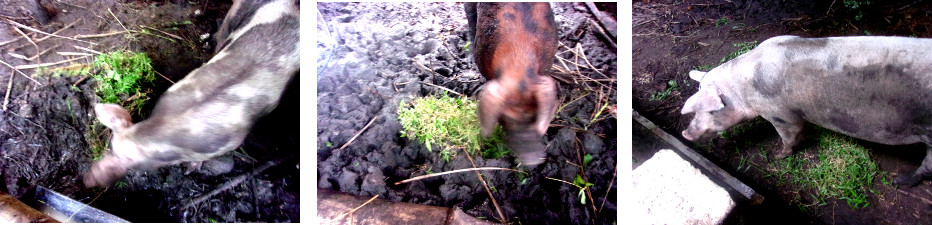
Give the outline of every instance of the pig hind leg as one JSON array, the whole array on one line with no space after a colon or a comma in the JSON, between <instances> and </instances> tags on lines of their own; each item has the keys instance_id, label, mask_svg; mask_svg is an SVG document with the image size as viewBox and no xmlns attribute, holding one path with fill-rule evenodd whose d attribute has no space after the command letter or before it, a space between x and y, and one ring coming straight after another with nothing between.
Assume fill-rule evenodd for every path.
<instances>
[{"instance_id":1,"label":"pig hind leg","mask_svg":"<svg viewBox=\"0 0 932 225\"><path fill-rule=\"evenodd\" d=\"M775 128L782 140L783 145L781 149L773 156L778 159L782 159L792 154L792 149L799 141L799 133L803 130L804 122L802 119L795 116L765 116L764 118L773 124Z\"/></svg>"},{"instance_id":2,"label":"pig hind leg","mask_svg":"<svg viewBox=\"0 0 932 225\"><path fill-rule=\"evenodd\" d=\"M910 187L916 186L918 184L923 180L927 178L932 177L932 145L926 142L926 147L927 151L926 155L919 168L915 171L913 173L900 175L895 180L895 184Z\"/></svg>"}]
</instances>

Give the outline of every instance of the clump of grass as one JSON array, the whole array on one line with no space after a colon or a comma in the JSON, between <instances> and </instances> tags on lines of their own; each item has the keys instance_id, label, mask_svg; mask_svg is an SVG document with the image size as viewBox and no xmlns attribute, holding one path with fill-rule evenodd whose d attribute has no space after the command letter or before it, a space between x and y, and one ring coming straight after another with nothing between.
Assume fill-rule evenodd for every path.
<instances>
[{"instance_id":1,"label":"clump of grass","mask_svg":"<svg viewBox=\"0 0 932 225\"><path fill-rule=\"evenodd\" d=\"M819 129L819 146L818 161L804 169L805 161L794 157L790 157L782 162L779 170L786 170L780 175L788 175L793 183L805 189L812 189L816 192L813 196L816 200L816 204L823 204L827 198L835 198L844 200L852 209L863 208L869 205L867 194L875 191L872 187L874 177L881 173L877 165L871 160L867 149L862 146L856 144L852 138L823 129Z\"/></svg>"},{"instance_id":2,"label":"clump of grass","mask_svg":"<svg viewBox=\"0 0 932 225\"><path fill-rule=\"evenodd\" d=\"M753 49L758 45L758 41L750 41L752 42L734 43L733 45L734 47L738 47L739 49L738 51L731 53L723 58L720 63L723 63L735 58L743 54L748 52Z\"/></svg>"},{"instance_id":3,"label":"clump of grass","mask_svg":"<svg viewBox=\"0 0 932 225\"><path fill-rule=\"evenodd\" d=\"M478 153L483 145L486 150L482 152L484 157L501 157L508 153L503 141L503 132L499 129L488 140L480 137L480 125L477 115L477 101L471 100L464 97L448 97L445 93L439 96L422 97L415 99L411 105L402 101L398 107L399 121L402 125L401 136L415 139L424 143L429 151L433 151L432 144L437 144L445 147L439 151L442 159L448 161L455 157L457 148L464 149L471 154Z\"/></svg>"},{"instance_id":4,"label":"clump of grass","mask_svg":"<svg viewBox=\"0 0 932 225\"><path fill-rule=\"evenodd\" d=\"M147 85L151 86L155 78L154 70L151 65L151 61L144 53L124 52L115 52L107 54L98 55L92 65L101 71L91 76L98 81L95 90L100 98L102 103L113 103L122 105L128 107L131 112L142 108L142 107L149 98L143 89L143 85ZM122 104L126 100L131 101L127 104Z\"/></svg>"}]
</instances>

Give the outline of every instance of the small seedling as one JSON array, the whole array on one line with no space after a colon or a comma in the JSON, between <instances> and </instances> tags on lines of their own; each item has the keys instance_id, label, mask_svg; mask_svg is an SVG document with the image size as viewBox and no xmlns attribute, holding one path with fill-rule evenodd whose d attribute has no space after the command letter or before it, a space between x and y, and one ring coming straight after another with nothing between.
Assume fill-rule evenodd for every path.
<instances>
[{"instance_id":1,"label":"small seedling","mask_svg":"<svg viewBox=\"0 0 932 225\"><path fill-rule=\"evenodd\" d=\"M584 180L583 180L581 176L577 174L575 178L574 179L573 185L579 188L580 189L578 193L580 200L581 204L585 205L586 204L585 199L585 190L591 186L595 185Z\"/></svg>"},{"instance_id":2,"label":"small seedling","mask_svg":"<svg viewBox=\"0 0 932 225\"><path fill-rule=\"evenodd\" d=\"M328 142L325 143L325 146L327 147L331 147L334 145L332 143L328 141Z\"/></svg>"}]
</instances>

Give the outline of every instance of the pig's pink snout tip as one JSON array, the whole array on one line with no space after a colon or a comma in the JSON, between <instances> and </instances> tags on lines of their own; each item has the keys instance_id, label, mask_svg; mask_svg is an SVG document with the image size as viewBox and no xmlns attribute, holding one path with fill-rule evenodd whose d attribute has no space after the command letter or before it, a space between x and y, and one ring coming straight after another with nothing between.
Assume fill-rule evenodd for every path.
<instances>
[{"instance_id":1,"label":"pig's pink snout tip","mask_svg":"<svg viewBox=\"0 0 932 225\"><path fill-rule=\"evenodd\" d=\"M695 139L695 137L691 135L685 130L681 132L682 136L686 139L692 141L696 140Z\"/></svg>"}]
</instances>

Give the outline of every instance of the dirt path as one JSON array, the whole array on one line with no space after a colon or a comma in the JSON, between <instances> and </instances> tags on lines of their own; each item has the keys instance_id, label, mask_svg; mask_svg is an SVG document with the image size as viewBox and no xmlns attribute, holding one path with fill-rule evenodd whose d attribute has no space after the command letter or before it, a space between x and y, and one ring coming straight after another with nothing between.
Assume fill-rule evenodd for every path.
<instances>
[{"instance_id":1,"label":"dirt path","mask_svg":"<svg viewBox=\"0 0 932 225\"><path fill-rule=\"evenodd\" d=\"M633 4L633 104L635 109L671 134L680 134L692 117L679 114L684 101L697 90L698 83L685 76L692 69L707 66L705 71L721 63L723 57L738 50L733 44L764 40L777 35L795 35L808 37L878 35L932 37L931 22L926 11L932 4L925 2L874 2L863 6L864 1L820 1L813 3L806 1L638 1ZM932 186L927 182L913 188L895 188L882 182L883 178L890 181L895 175L912 171L918 166L924 153L921 146L885 146L863 142L857 142L870 148L872 158L888 175L875 179L874 187L878 192L869 194L870 205L861 209L852 209L842 200L833 199L822 205L813 205L811 195L814 190L797 190L795 186L779 182L767 169L773 161L763 157L780 147L779 137L769 123L752 127L742 135L728 140L717 138L706 144L710 150L701 153L758 191L764 193L770 203L754 207L745 207L728 223L741 224L771 223L852 224L927 224L932 222L932 211L927 200L932 198ZM670 95L657 100L656 93L670 89ZM857 10L844 2L862 2ZM653 152L636 152L635 156L649 157ZM794 154L812 155L813 152L798 151ZM804 142L799 150L813 144Z\"/></svg>"},{"instance_id":2,"label":"dirt path","mask_svg":"<svg viewBox=\"0 0 932 225\"><path fill-rule=\"evenodd\" d=\"M132 171L121 181L106 189L85 189L80 178L93 162L85 137L91 129L103 129L90 109L98 101L93 91L95 81L79 76L35 76L37 69L22 69L15 72L9 67L0 65L0 91L4 107L0 114L0 178L0 190L26 200L36 186L44 186L133 222L298 222L298 171L297 108L297 81L290 87L277 110L258 123L240 150L206 162L204 167L189 175L184 175L184 166L173 166L151 171ZM43 1L49 13L47 21L37 16L39 11L31 1L0 0L0 49L0 60L12 66L23 66L61 62L41 69L46 70L63 67L86 65L92 61L94 52L133 51L146 53L152 60L155 70L165 76L153 84L154 93L160 93L169 87L170 82L179 80L211 57L214 46L208 35L214 32L230 6L228 2L206 1L147 1L77 0ZM185 207L192 200L220 188L227 181L249 173L269 161L275 161L276 165L219 194ZM23 27L28 27L69 38L54 37L43 40L44 35ZM19 34L6 19L22 24Z\"/></svg>"},{"instance_id":3,"label":"dirt path","mask_svg":"<svg viewBox=\"0 0 932 225\"><path fill-rule=\"evenodd\" d=\"M317 178L319 187L365 196L375 196L389 200L448 207L460 207L471 215L493 221L501 220L492 202L475 173L460 173L398 185L393 182L420 175L474 167L462 153L447 163L419 142L399 137L401 126L397 119L397 107L402 100L409 102L415 97L441 93L441 89L428 85L435 84L473 97L484 80L478 73L469 53L462 48L466 43L466 17L461 3L319 3L318 32L318 123L318 159ZM553 8L560 28L561 43L573 49L578 43L592 65L605 75L590 69L580 69L584 74L602 82L582 81L580 76L565 75L569 82L560 82L560 105L567 104L552 124L546 136L549 145L547 162L529 170L530 175L522 177L512 172L482 172L493 191L495 199L507 221L528 224L608 224L616 222L615 189L614 181L617 149L616 119L613 112L608 112L594 122L590 122L597 107L607 102L614 107L617 101L613 93L600 96L599 92L614 93L617 61L614 48L605 43L587 22L592 16L584 4L554 3ZM571 181L579 173L592 184L585 204L581 204L577 188L548 178ZM474 158L476 167L493 167L514 168L513 155L498 159ZM339 149L372 119L373 124L344 149ZM584 170L577 166L586 153L596 158ZM572 60L576 56L561 47L557 56ZM567 63L570 70L576 70L572 63Z\"/></svg>"}]
</instances>

